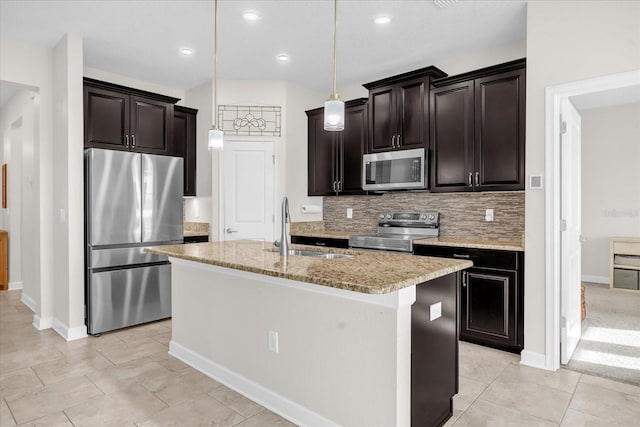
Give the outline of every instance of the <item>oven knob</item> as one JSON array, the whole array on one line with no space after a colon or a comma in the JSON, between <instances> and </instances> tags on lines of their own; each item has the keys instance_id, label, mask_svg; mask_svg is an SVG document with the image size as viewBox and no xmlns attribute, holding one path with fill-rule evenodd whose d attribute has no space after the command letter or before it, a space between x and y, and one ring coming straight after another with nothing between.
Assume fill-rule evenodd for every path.
<instances>
[{"instance_id":1,"label":"oven knob","mask_svg":"<svg viewBox=\"0 0 640 427\"><path fill-rule=\"evenodd\" d=\"M393 219L392 218L392 217L391 213L387 213L386 215L386 219L389 220Z\"/></svg>"},{"instance_id":2,"label":"oven knob","mask_svg":"<svg viewBox=\"0 0 640 427\"><path fill-rule=\"evenodd\" d=\"M385 216L385 215L384 213L380 213L379 215L379 219L382 220L384 220Z\"/></svg>"},{"instance_id":3,"label":"oven knob","mask_svg":"<svg viewBox=\"0 0 640 427\"><path fill-rule=\"evenodd\" d=\"M427 215L425 214L421 214L420 216L420 220L425 220L427 219Z\"/></svg>"},{"instance_id":4,"label":"oven knob","mask_svg":"<svg viewBox=\"0 0 640 427\"><path fill-rule=\"evenodd\" d=\"M436 217L434 216L436 215L430 214L428 217L428 218L430 221L434 221Z\"/></svg>"}]
</instances>

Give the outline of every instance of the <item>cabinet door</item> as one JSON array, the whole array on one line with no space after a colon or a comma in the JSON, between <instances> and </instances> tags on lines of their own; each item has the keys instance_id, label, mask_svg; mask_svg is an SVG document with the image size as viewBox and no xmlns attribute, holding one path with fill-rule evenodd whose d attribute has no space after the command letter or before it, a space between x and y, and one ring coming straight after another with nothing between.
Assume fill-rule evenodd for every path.
<instances>
[{"instance_id":1,"label":"cabinet door","mask_svg":"<svg viewBox=\"0 0 640 427\"><path fill-rule=\"evenodd\" d=\"M497 190L517 190L524 189L525 113L525 70L520 69L475 80L475 170L478 174L476 189L484 191Z\"/></svg>"},{"instance_id":2,"label":"cabinet door","mask_svg":"<svg viewBox=\"0 0 640 427\"><path fill-rule=\"evenodd\" d=\"M397 135L395 120L397 113L397 107L395 101L393 86L389 86L371 90L369 96L369 142L368 151L372 152L387 151L392 148L392 136Z\"/></svg>"},{"instance_id":3,"label":"cabinet door","mask_svg":"<svg viewBox=\"0 0 640 427\"><path fill-rule=\"evenodd\" d=\"M517 341L516 321L517 283L517 275L516 271L471 268L464 273L461 285L461 313L460 338L496 346L511 347L515 346Z\"/></svg>"},{"instance_id":4,"label":"cabinet door","mask_svg":"<svg viewBox=\"0 0 640 427\"><path fill-rule=\"evenodd\" d=\"M152 154L160 154L177 156L180 155L180 151L173 143L173 105L168 103L147 98L131 95L131 140L132 149L136 151Z\"/></svg>"},{"instance_id":5,"label":"cabinet door","mask_svg":"<svg viewBox=\"0 0 640 427\"><path fill-rule=\"evenodd\" d=\"M428 79L420 78L397 84L396 89L397 116L396 125L396 147L404 149L419 148L428 147Z\"/></svg>"},{"instance_id":6,"label":"cabinet door","mask_svg":"<svg viewBox=\"0 0 640 427\"><path fill-rule=\"evenodd\" d=\"M367 141L367 105L359 105L352 107L347 107L345 113L345 128L341 136L341 155L339 159L341 186L341 193L346 194L363 194L367 193L362 189L362 160Z\"/></svg>"},{"instance_id":7,"label":"cabinet door","mask_svg":"<svg viewBox=\"0 0 640 427\"><path fill-rule=\"evenodd\" d=\"M118 150L128 150L129 126L129 95L85 85L84 90L84 146L88 148L100 148Z\"/></svg>"},{"instance_id":8,"label":"cabinet door","mask_svg":"<svg viewBox=\"0 0 640 427\"><path fill-rule=\"evenodd\" d=\"M474 116L473 95L474 81L460 83L431 90L430 94L431 152L430 191L435 192L471 191L473 183L473 148Z\"/></svg>"},{"instance_id":9,"label":"cabinet door","mask_svg":"<svg viewBox=\"0 0 640 427\"><path fill-rule=\"evenodd\" d=\"M173 125L173 143L179 155L183 157L184 161L184 196L196 196L196 113L189 111L178 111L178 107L175 107Z\"/></svg>"},{"instance_id":10,"label":"cabinet door","mask_svg":"<svg viewBox=\"0 0 640 427\"><path fill-rule=\"evenodd\" d=\"M308 115L308 196L316 196L331 195L335 194L336 171L335 164L335 152L334 143L335 137L338 132L329 132L324 130L323 113L323 109L313 111L315 112Z\"/></svg>"}]
</instances>

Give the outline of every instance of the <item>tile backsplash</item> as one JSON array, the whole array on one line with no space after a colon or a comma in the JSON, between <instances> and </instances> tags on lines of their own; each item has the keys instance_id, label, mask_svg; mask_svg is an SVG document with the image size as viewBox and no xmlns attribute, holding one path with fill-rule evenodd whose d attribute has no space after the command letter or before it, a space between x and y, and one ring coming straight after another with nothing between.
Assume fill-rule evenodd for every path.
<instances>
[{"instance_id":1,"label":"tile backsplash","mask_svg":"<svg viewBox=\"0 0 640 427\"><path fill-rule=\"evenodd\" d=\"M388 211L404 212L436 211L440 212L440 236L445 237L500 239L520 239L524 234L524 210L525 192L450 193L444 194L423 192L396 192L373 196L351 196L323 197L323 218L326 230L365 232L375 232L377 228L377 216L379 212ZM494 221L490 222L485 221L485 209L494 209ZM347 208L353 208L353 218L349 220L346 216Z\"/></svg>"}]
</instances>

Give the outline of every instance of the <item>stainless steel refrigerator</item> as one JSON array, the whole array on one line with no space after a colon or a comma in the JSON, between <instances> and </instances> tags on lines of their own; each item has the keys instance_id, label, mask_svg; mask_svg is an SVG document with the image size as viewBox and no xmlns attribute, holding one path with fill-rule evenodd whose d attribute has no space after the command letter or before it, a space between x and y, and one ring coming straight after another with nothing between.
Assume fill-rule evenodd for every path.
<instances>
[{"instance_id":1,"label":"stainless steel refrigerator","mask_svg":"<svg viewBox=\"0 0 640 427\"><path fill-rule=\"evenodd\" d=\"M85 259L86 273L85 284L86 322L89 333L94 335L111 330L171 317L171 272L167 257L144 253L144 247L183 242L183 158L91 148L85 150L85 232L86 252Z\"/></svg>"}]
</instances>

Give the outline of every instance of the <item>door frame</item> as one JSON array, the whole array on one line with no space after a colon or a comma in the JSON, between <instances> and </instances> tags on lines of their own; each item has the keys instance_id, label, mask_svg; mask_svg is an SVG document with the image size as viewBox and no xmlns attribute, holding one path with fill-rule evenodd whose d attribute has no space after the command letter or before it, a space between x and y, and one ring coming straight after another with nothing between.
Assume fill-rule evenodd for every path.
<instances>
[{"instance_id":1,"label":"door frame","mask_svg":"<svg viewBox=\"0 0 640 427\"><path fill-rule=\"evenodd\" d=\"M615 74L548 87L545 90L545 172L547 184L545 188L545 315L546 322L545 329L545 355L544 368L555 371L560 368L560 344L561 334L560 327L561 311L560 286L562 253L560 242L561 223L560 208L560 141L561 105L563 101L573 96L635 86L640 84L640 69L628 72Z\"/></svg>"},{"instance_id":2,"label":"door frame","mask_svg":"<svg viewBox=\"0 0 640 427\"><path fill-rule=\"evenodd\" d=\"M218 159L218 226L217 241L224 241L225 211L224 204L225 198L224 165L224 156L222 152L218 152ZM278 189L277 185L278 181L277 177L278 157L276 149L277 147L275 139L267 139L251 137L225 137L225 141L240 142L265 143L272 144L273 148L273 152L275 157L274 162L274 169L273 184L274 192L273 199L274 213L277 214L277 209ZM274 221L273 235L274 241L277 230L275 225L277 225Z\"/></svg>"}]
</instances>

